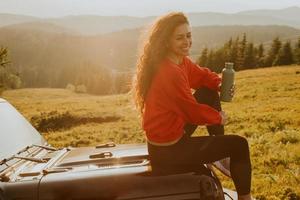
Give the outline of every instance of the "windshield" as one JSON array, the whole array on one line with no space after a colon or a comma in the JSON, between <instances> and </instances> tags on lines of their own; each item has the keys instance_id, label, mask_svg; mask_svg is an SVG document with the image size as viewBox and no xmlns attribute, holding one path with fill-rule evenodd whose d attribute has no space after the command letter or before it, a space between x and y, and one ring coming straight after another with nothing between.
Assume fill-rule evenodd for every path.
<instances>
[{"instance_id":1,"label":"windshield","mask_svg":"<svg viewBox=\"0 0 300 200\"><path fill-rule=\"evenodd\" d=\"M44 138L37 131L15 108L6 101L0 98L0 160L7 158L17 153L24 148L33 144L43 145L45 142Z\"/></svg>"}]
</instances>

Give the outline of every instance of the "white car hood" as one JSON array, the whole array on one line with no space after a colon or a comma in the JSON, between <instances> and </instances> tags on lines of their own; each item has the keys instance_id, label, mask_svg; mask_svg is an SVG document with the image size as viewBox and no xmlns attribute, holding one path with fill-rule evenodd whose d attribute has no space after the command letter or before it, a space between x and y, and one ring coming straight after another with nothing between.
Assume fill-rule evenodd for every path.
<instances>
[{"instance_id":1,"label":"white car hood","mask_svg":"<svg viewBox=\"0 0 300 200\"><path fill-rule=\"evenodd\" d=\"M5 100L0 98L0 161L4 159L12 156L17 153L24 148L33 144L43 145L45 142L44 138L40 134L16 109Z\"/></svg>"}]
</instances>

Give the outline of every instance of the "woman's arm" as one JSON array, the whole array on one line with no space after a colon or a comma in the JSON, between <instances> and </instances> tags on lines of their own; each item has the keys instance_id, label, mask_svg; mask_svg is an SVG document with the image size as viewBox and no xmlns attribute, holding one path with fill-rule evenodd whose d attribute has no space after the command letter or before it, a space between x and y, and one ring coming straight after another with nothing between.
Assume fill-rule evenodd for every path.
<instances>
[{"instance_id":1,"label":"woman's arm","mask_svg":"<svg viewBox=\"0 0 300 200\"><path fill-rule=\"evenodd\" d=\"M207 105L198 103L193 96L190 89L189 84L184 75L182 69L177 68L173 68L173 70L169 70L168 75L163 79L164 84L165 92L168 97L168 101L166 105L172 110L180 116L187 122L194 124L203 125L222 124L222 116L218 111Z\"/></svg>"},{"instance_id":2,"label":"woman's arm","mask_svg":"<svg viewBox=\"0 0 300 200\"><path fill-rule=\"evenodd\" d=\"M218 75L207 68L203 67L201 67L198 65L192 62L190 59L186 57L186 61L189 73L188 72L190 88L197 89L201 87L206 87L215 90L219 91L220 89L221 79Z\"/></svg>"}]
</instances>

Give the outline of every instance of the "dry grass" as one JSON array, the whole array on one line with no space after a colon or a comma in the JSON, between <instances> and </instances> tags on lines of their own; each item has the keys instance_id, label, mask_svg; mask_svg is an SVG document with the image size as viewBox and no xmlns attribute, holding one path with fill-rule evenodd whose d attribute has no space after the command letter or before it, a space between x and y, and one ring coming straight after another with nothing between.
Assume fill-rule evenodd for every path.
<instances>
[{"instance_id":1,"label":"dry grass","mask_svg":"<svg viewBox=\"0 0 300 200\"><path fill-rule=\"evenodd\" d=\"M223 108L229 116L229 121L226 127L226 132L241 135L247 137L250 145L253 170L253 194L258 199L287 199L296 200L300 199L300 90L300 66L284 66L238 72L236 80L237 89L235 98L232 103L224 103ZM78 123L72 125L46 131L42 133L49 143L56 147L69 146L90 146L109 141L113 141L117 143L135 143L146 142L140 124L140 120L134 107L129 94L108 96L96 96L85 94L77 94L61 89L22 89L18 90L5 91L2 96L9 101L29 120L36 125L43 119L50 122L61 120L67 124L73 121ZM233 184L230 180L223 177L223 185L233 188ZM198 128L196 135L206 134L204 128ZM114 119L106 121L99 121L95 119Z\"/></svg>"}]
</instances>

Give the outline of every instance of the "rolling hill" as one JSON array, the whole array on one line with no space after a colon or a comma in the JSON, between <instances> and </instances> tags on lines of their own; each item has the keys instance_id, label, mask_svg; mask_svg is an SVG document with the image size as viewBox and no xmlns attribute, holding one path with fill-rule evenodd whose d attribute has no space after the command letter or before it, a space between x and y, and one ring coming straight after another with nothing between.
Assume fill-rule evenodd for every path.
<instances>
[{"instance_id":1,"label":"rolling hill","mask_svg":"<svg viewBox=\"0 0 300 200\"><path fill-rule=\"evenodd\" d=\"M8 25L24 23L28 22L32 22L36 21L41 20L40 18L31 16L24 15L20 15L4 13L0 13L0 27L6 26Z\"/></svg>"},{"instance_id":2,"label":"rolling hill","mask_svg":"<svg viewBox=\"0 0 300 200\"><path fill-rule=\"evenodd\" d=\"M145 30L140 26L145 26L155 17L148 17L142 18L123 16L110 17L96 16L69 16L61 18L44 19L40 19L28 16L0 15L0 46L7 47L9 51L9 58L12 62L12 65L23 79L23 86L28 87L64 87L69 83L67 79L61 82L62 75L71 72L77 74L85 69L98 68L115 73L131 73L134 69L138 52L138 44L141 38L141 33ZM275 25L216 25L202 26L206 24L239 24L266 23L265 19L280 16L282 20L291 20L298 16L298 7L279 10L259 11L252 11L233 14L211 13L189 13L193 31L193 44L191 52L191 56L194 60L198 58L203 48L216 48L221 46L230 38L241 37L245 32L247 35L247 40L252 42L256 45L262 43L267 47L275 37L279 37L281 41L291 41L292 45L297 41L300 36L300 30L294 27ZM273 19L269 22L280 24L278 20ZM77 83L83 78L77 78ZM41 84L36 85L37 81ZM265 13L265 17L261 15Z\"/></svg>"},{"instance_id":3,"label":"rolling hill","mask_svg":"<svg viewBox=\"0 0 300 200\"><path fill-rule=\"evenodd\" d=\"M62 68L63 65L76 65L86 63L103 66L113 69L127 71L133 68L136 61L138 49L138 43L141 36L142 29L133 29L93 36L83 36L75 34L69 30L53 24L36 22L36 23L17 24L0 28L0 44L9 48L10 56L13 63L17 68L34 66L42 68L48 66L52 68ZM275 37L280 37L281 41L291 40L292 42L297 40L300 35L300 30L294 28L283 26L203 26L201 27L193 27L193 46L191 52L192 58L197 58L204 47L218 47L222 45L231 37L242 36L243 32L247 34L248 40L256 44L263 43L269 44Z\"/></svg>"},{"instance_id":4,"label":"rolling hill","mask_svg":"<svg viewBox=\"0 0 300 200\"><path fill-rule=\"evenodd\" d=\"M75 33L85 35L94 35L119 31L127 29L134 29L146 26L155 19L155 16L143 17L119 16L104 16L90 15L68 16L57 18L49 18L41 19L29 16L23 16L4 14L0 14L0 27L7 25L32 21L39 21L47 23L51 23L65 28L71 30ZM213 26L218 25L222 26L233 25L278 25L289 26L297 28L300 28L300 7L291 7L289 8L274 10L254 10L235 13L231 14L207 12L197 13L187 13L192 26L196 27L199 26Z\"/></svg>"},{"instance_id":5,"label":"rolling hill","mask_svg":"<svg viewBox=\"0 0 300 200\"><path fill-rule=\"evenodd\" d=\"M274 17L274 18L287 20L294 21L299 21L300 17L299 7L295 6L291 7L289 7L284 9L278 10L269 10L265 9L263 10L259 10L245 11L237 13L238 14L248 15L255 16L263 16Z\"/></svg>"}]
</instances>

